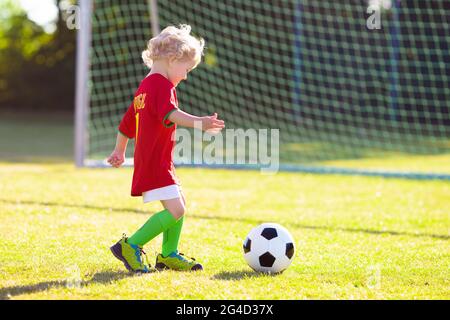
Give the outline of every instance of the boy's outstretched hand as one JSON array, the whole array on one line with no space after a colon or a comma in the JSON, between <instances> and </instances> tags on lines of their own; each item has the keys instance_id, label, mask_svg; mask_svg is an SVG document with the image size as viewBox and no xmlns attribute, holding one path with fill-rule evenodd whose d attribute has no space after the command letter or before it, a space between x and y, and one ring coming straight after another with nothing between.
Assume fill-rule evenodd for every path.
<instances>
[{"instance_id":1,"label":"boy's outstretched hand","mask_svg":"<svg viewBox=\"0 0 450 320\"><path fill-rule=\"evenodd\" d=\"M202 122L203 130L210 134L216 134L220 132L225 126L224 121L217 118L217 113L215 113L211 116L207 116L202 118Z\"/></svg>"},{"instance_id":2,"label":"boy's outstretched hand","mask_svg":"<svg viewBox=\"0 0 450 320\"><path fill-rule=\"evenodd\" d=\"M107 159L107 162L112 166L116 168L120 167L124 162L125 158L125 156L123 152L120 152L116 150L115 149Z\"/></svg>"}]
</instances>

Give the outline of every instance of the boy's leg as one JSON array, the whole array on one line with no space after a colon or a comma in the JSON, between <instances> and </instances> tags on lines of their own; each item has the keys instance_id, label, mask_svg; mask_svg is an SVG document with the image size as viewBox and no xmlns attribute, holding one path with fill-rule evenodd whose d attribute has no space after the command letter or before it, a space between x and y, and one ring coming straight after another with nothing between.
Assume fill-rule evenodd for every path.
<instances>
[{"instance_id":1,"label":"boy's leg","mask_svg":"<svg viewBox=\"0 0 450 320\"><path fill-rule=\"evenodd\" d=\"M184 214L174 225L163 232L162 254L165 258L166 257L172 253L177 252L181 231L184 220ZM186 203L185 198L183 192L182 194L181 192L183 205L186 206Z\"/></svg>"},{"instance_id":2,"label":"boy's leg","mask_svg":"<svg viewBox=\"0 0 450 320\"><path fill-rule=\"evenodd\" d=\"M158 270L170 269L175 270L185 271L189 271L204 270L201 264L197 262L193 258L189 259L186 259L183 254L179 253L177 249L182 226L184 216L179 219L175 225L168 229L164 232L163 249L163 253L157 256L155 268ZM186 203L182 192L182 200L184 207Z\"/></svg>"},{"instance_id":3,"label":"boy's leg","mask_svg":"<svg viewBox=\"0 0 450 320\"><path fill-rule=\"evenodd\" d=\"M158 235L171 227L183 216L184 212L184 206L182 201L179 197L175 199L165 200L161 201L165 209L151 216L145 224L128 239L128 243L143 246Z\"/></svg>"},{"instance_id":4,"label":"boy's leg","mask_svg":"<svg viewBox=\"0 0 450 320\"><path fill-rule=\"evenodd\" d=\"M183 225L184 217L181 217L173 226L166 230L163 234L162 253L163 256L166 257L172 253L177 251L182 227Z\"/></svg>"}]
</instances>

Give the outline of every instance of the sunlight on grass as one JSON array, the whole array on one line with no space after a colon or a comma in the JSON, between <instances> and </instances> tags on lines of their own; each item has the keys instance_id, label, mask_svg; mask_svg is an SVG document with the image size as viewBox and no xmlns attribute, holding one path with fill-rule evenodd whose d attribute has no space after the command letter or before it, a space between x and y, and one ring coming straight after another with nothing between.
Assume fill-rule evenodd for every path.
<instances>
[{"instance_id":1,"label":"sunlight on grass","mask_svg":"<svg viewBox=\"0 0 450 320\"><path fill-rule=\"evenodd\" d=\"M450 299L450 220L449 183L444 181L425 181L284 173L268 176L255 171L177 169L186 194L188 211L181 238L180 251L194 257L204 265L205 271L196 273L164 272L138 276L127 273L122 264L111 255L109 248L124 233L131 234L162 206L156 202L145 206L141 199L129 197L132 169L75 169L71 163L41 164L0 163L0 236L0 299L398 299ZM242 242L250 229L262 222L277 222L288 228L296 241L297 251L292 265L281 275L270 276L254 273L246 264L242 254ZM160 251L161 241L160 236L145 246L150 262L154 264L156 253Z\"/></svg>"},{"instance_id":2,"label":"sunlight on grass","mask_svg":"<svg viewBox=\"0 0 450 320\"><path fill-rule=\"evenodd\" d=\"M301 174L281 172L275 175L262 175L257 171L244 171L177 168L187 200L187 214L181 237L180 251L194 257L204 265L205 271L196 273L156 272L141 276L128 273L120 262L108 250L124 233L130 235L146 221L152 213L162 210L159 203L143 204L141 199L130 197L132 169L76 169L72 163L73 131L71 116L54 114L50 116L3 114L0 118L0 283L0 299L450 299L450 183L446 181L423 181L354 176ZM261 222L276 222L286 227L294 237L297 250L292 264L282 275L272 276L255 273L247 266L243 257L242 243L249 231ZM424 172L449 172L450 155L444 153L432 155L407 155L359 150L358 158L350 148L342 148L330 158L327 152L322 160L325 165L353 168L375 169L380 167L402 171L405 167ZM337 150L332 144L286 144L287 155L310 154L323 150ZM161 236L144 246L152 265L161 247Z\"/></svg>"},{"instance_id":3,"label":"sunlight on grass","mask_svg":"<svg viewBox=\"0 0 450 320\"><path fill-rule=\"evenodd\" d=\"M369 170L377 170L380 168L384 168L388 167L389 171L406 172L442 173L450 173L450 154L428 155L405 155L392 153L394 154L380 156L375 155L361 159L340 160L320 162L323 165L328 165L336 167Z\"/></svg>"}]
</instances>

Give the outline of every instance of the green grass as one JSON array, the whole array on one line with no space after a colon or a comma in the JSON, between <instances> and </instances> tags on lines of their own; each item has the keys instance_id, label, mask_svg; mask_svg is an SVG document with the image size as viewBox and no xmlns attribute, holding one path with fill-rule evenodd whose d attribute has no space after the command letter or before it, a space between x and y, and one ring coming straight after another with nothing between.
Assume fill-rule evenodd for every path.
<instances>
[{"instance_id":1,"label":"green grass","mask_svg":"<svg viewBox=\"0 0 450 320\"><path fill-rule=\"evenodd\" d=\"M158 203L143 205L141 199L129 197L132 169L75 169L69 158L72 141L62 141L61 137L70 137L69 126L59 129L40 125L52 155L48 161L39 156L39 148L33 146L33 141L20 141L37 152L28 159L25 151L19 151L19 161L13 154L14 139L9 134L12 156L0 158L0 299L450 299L450 183L443 181L422 181L353 176L282 173L264 176L255 171L237 171L181 168L177 170L187 197L187 212L179 249L200 261L206 267L204 272L186 273L168 271L139 275L130 275L108 249L125 233L130 235L146 221L151 214L162 209ZM254 273L246 264L242 252L242 243L249 230L261 222L277 222L288 228L296 241L297 251L292 265L281 275L271 276ZM145 247L152 265L162 243L159 236ZM49 134L46 130L63 130L60 135ZM6 138L2 136L0 144L4 145Z\"/></svg>"},{"instance_id":2,"label":"green grass","mask_svg":"<svg viewBox=\"0 0 450 320\"><path fill-rule=\"evenodd\" d=\"M41 111L36 113L0 112L0 161L6 162L45 163L51 163L66 162L72 160L73 148L73 123L72 114L57 112L43 112Z\"/></svg>"},{"instance_id":3,"label":"green grass","mask_svg":"<svg viewBox=\"0 0 450 320\"><path fill-rule=\"evenodd\" d=\"M178 170L186 192L188 208L180 249L203 263L206 270L201 273L162 272L141 276L130 276L107 249L118 240L123 232L131 234L154 212L160 209L158 204L143 205L139 199L128 197L131 169L76 169L70 164L1 164L0 214L0 292L2 297L26 299L245 299L352 299L379 298L383 299L450 298L449 205L450 185L444 182L422 182L359 177L322 176L281 173L273 176L262 176L255 172L237 172L222 170L186 169ZM280 276L263 276L253 273L242 257L242 242L251 227L266 221L274 221L286 226L296 240L297 252L294 263ZM145 246L152 261L161 244L160 238Z\"/></svg>"}]
</instances>

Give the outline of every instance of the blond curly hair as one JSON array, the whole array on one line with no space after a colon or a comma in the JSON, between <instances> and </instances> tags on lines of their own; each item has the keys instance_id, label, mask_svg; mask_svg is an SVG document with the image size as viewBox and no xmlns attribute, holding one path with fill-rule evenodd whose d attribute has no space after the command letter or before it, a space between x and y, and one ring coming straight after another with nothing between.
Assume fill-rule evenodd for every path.
<instances>
[{"instance_id":1,"label":"blond curly hair","mask_svg":"<svg viewBox=\"0 0 450 320\"><path fill-rule=\"evenodd\" d=\"M198 39L191 35L190 36L191 29L190 25L183 24L178 27L173 26L169 26L160 32L160 34L149 40L147 45L147 49L142 52L142 58L145 64L150 68L152 67L154 61L161 59L174 58L178 60L191 60L196 61L196 66L201 60L203 53L205 43L204 39L200 38Z\"/></svg>"}]
</instances>

